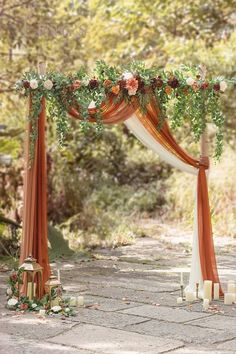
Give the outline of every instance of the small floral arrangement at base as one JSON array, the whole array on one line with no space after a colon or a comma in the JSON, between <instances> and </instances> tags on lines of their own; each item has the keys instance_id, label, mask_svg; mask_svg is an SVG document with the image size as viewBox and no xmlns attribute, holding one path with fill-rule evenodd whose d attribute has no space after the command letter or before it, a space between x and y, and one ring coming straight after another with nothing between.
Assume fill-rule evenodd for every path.
<instances>
[{"instance_id":1,"label":"small floral arrangement at base","mask_svg":"<svg viewBox=\"0 0 236 354\"><path fill-rule=\"evenodd\" d=\"M49 315L53 315L58 314L65 316L65 317L76 316L76 312L75 310L71 308L69 303L70 299L62 299L59 303L59 305L54 306L47 310L47 314Z\"/></svg>"},{"instance_id":2,"label":"small floral arrangement at base","mask_svg":"<svg viewBox=\"0 0 236 354\"><path fill-rule=\"evenodd\" d=\"M49 294L45 294L42 299L38 300L37 298L30 300L28 296L20 295L19 287L23 284L22 274L24 271L23 267L12 271L7 282L8 286L6 292L7 300L6 307L10 310L18 312L38 312L42 309L46 310L46 314L51 315L59 314L66 317L75 316L76 314L75 310L70 307L70 298L62 299L62 293L61 288L52 289L51 294L51 300L55 300L58 299L58 304L51 307L51 303Z\"/></svg>"},{"instance_id":3,"label":"small floral arrangement at base","mask_svg":"<svg viewBox=\"0 0 236 354\"><path fill-rule=\"evenodd\" d=\"M27 312L39 311L42 307L42 305L40 301L36 299L30 300L29 299L27 296L20 296L18 299L13 297L8 299L7 304L7 308L18 312L20 311Z\"/></svg>"}]
</instances>

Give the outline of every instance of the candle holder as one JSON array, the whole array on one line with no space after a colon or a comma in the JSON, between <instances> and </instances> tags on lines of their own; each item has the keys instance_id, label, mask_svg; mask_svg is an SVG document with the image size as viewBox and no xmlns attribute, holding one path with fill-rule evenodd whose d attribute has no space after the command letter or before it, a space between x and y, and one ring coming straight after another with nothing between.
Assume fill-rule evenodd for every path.
<instances>
[{"instance_id":1,"label":"candle holder","mask_svg":"<svg viewBox=\"0 0 236 354\"><path fill-rule=\"evenodd\" d=\"M29 300L33 300L34 297L37 297L36 293L42 294L42 290L43 286L42 279L42 273L43 269L36 261L32 256L33 255L29 255L24 261L24 262L20 267L26 274L26 276L24 282L26 285L26 294L29 298ZM37 275L38 277L38 287L39 287L37 292L35 286L36 282L35 281Z\"/></svg>"},{"instance_id":2,"label":"candle holder","mask_svg":"<svg viewBox=\"0 0 236 354\"><path fill-rule=\"evenodd\" d=\"M59 289L61 293L61 283L53 273L51 270L51 274L50 277L46 283L45 284L45 289L49 296L50 307L54 306L53 305L53 300L55 300L54 296L56 296L52 293L56 292L57 289Z\"/></svg>"},{"instance_id":3,"label":"candle holder","mask_svg":"<svg viewBox=\"0 0 236 354\"><path fill-rule=\"evenodd\" d=\"M184 301L184 287L182 284L180 287L181 291L180 296L181 294L181 296Z\"/></svg>"},{"instance_id":4,"label":"candle holder","mask_svg":"<svg viewBox=\"0 0 236 354\"><path fill-rule=\"evenodd\" d=\"M196 283L196 299L200 298L199 297L199 283Z\"/></svg>"}]
</instances>

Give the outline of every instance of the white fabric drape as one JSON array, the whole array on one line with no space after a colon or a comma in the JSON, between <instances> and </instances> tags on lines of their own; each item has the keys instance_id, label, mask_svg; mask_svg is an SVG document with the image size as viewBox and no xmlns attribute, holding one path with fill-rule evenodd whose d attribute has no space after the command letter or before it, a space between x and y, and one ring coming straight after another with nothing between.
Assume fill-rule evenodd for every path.
<instances>
[{"instance_id":1,"label":"white fabric drape","mask_svg":"<svg viewBox=\"0 0 236 354\"><path fill-rule=\"evenodd\" d=\"M189 165L185 163L176 156L164 148L161 144L156 141L143 125L136 115L134 113L129 119L124 122L128 129L146 146L155 152L159 155L161 159L168 163L172 166L180 170L191 174L197 176L198 174L198 169ZM197 196L195 192L195 201L194 224L194 229L192 245L192 255L190 275L189 279L189 283L186 290L195 292L196 288L196 283L199 283L199 295L201 296L203 284L203 280L200 262L199 250L198 241L198 231L197 208Z\"/></svg>"},{"instance_id":2,"label":"white fabric drape","mask_svg":"<svg viewBox=\"0 0 236 354\"><path fill-rule=\"evenodd\" d=\"M125 124L134 135L146 146L158 154L162 160L168 163L172 166L181 170L182 171L195 175L197 175L199 170L185 163L181 160L178 157L167 150L159 143L155 140L152 136L145 128L138 118L134 115L124 122Z\"/></svg>"}]
</instances>

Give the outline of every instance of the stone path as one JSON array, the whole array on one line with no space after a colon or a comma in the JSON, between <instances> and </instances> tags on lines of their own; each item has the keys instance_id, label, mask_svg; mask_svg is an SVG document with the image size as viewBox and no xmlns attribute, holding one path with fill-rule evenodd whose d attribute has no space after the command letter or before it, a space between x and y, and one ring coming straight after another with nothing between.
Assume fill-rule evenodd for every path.
<instances>
[{"instance_id":1,"label":"stone path","mask_svg":"<svg viewBox=\"0 0 236 354\"><path fill-rule=\"evenodd\" d=\"M61 268L62 283L67 294L74 295L84 294L86 304L84 308L78 308L78 315L69 319L53 318L41 318L32 314L17 315L4 308L5 300L4 296L6 273L0 273L0 354L54 353L107 354L147 354L170 353L177 354L236 353L236 306L225 306L220 302L215 303L218 307L207 312L203 312L201 303L185 304L177 307L176 299L179 295L179 275L180 269L186 271L186 282L190 261L189 249L191 237L188 233L179 235L169 230L165 230L158 239L144 238L137 239L134 245L119 248L112 250L96 250L91 259L81 259L59 262L51 266ZM228 238L217 238L216 242L221 279L223 283L230 279L236 279L236 242Z\"/></svg>"}]
</instances>

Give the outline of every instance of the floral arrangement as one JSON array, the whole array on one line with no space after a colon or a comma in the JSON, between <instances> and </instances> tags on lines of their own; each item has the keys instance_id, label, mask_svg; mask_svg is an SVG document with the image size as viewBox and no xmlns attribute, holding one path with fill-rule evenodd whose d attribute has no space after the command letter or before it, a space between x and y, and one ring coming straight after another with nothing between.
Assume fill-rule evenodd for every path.
<instances>
[{"instance_id":1,"label":"floral arrangement","mask_svg":"<svg viewBox=\"0 0 236 354\"><path fill-rule=\"evenodd\" d=\"M37 121L41 108L41 102L43 97L47 99L49 115L57 123L57 132L59 144L62 145L69 127L69 120L67 114L70 107L76 107L81 115L81 128L85 132L93 126L99 134L103 128L100 107L102 102L111 99L117 102L124 100L128 103L132 103L133 97L137 97L141 108L145 112L148 103L154 95L161 110L161 122L168 118L173 129L179 127L188 121L195 140L198 141L206 126L206 122L212 122L217 128L216 139L215 156L218 160L222 153L223 142L224 116L220 107L220 97L225 91L229 83L235 83L236 79L226 80L222 77L212 78L206 78L204 68L182 66L179 70L167 71L157 68L146 68L143 62L133 62L125 67L115 67L107 65L104 61L98 61L93 73L90 77L85 69L80 69L77 73L66 76L57 72L50 72L42 76L34 71L25 73L22 80L16 82L16 89L25 97L31 96L32 102L29 118L32 128L30 149L31 159L34 155L34 146L37 139ZM89 123L88 105L93 101L97 111L94 117L97 123ZM162 128L160 123L157 129Z\"/></svg>"},{"instance_id":2,"label":"floral arrangement","mask_svg":"<svg viewBox=\"0 0 236 354\"><path fill-rule=\"evenodd\" d=\"M70 308L70 298L62 298L61 288L52 289L51 294L51 299L48 293L40 300L36 299L30 300L28 296L20 295L19 288L20 285L23 284L22 275L24 271L23 267L12 271L7 282L8 283L8 287L6 291L7 301L6 307L11 310L19 312L38 312L42 309L46 311L44 312L49 315L58 314L65 316L65 317L74 316L77 314L71 306ZM51 307L50 300L54 300L57 298L59 298L58 304Z\"/></svg>"}]
</instances>

